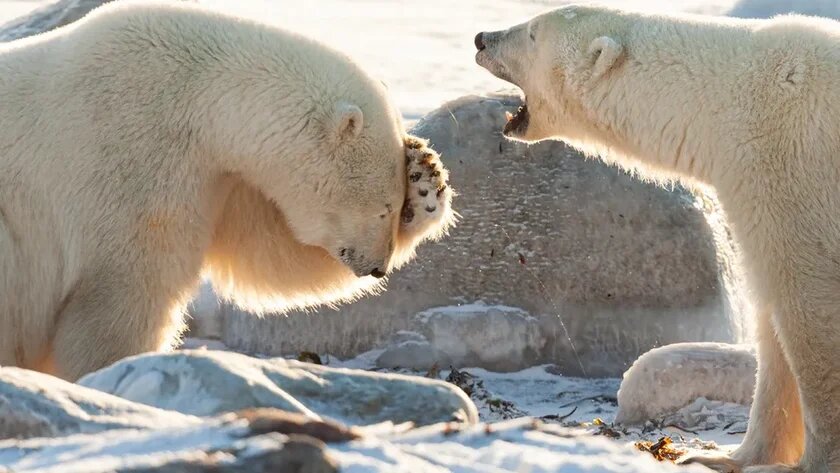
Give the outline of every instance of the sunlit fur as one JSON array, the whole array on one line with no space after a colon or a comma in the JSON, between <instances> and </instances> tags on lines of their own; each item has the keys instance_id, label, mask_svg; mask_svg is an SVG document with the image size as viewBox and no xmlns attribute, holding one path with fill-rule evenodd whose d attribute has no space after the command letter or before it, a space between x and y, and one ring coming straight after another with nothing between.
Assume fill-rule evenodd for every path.
<instances>
[{"instance_id":1,"label":"sunlit fur","mask_svg":"<svg viewBox=\"0 0 840 473\"><path fill-rule=\"evenodd\" d=\"M348 300L379 288L372 269L387 270L405 262L426 234L435 234L435 224L422 235L401 233L400 209L411 187L406 181L406 137L401 120L383 85L345 56L312 40L257 22L216 13L187 2L110 2L76 23L53 31L0 46L0 364L40 369L72 380L130 354L170 348L183 328L183 309L205 271L224 295L250 308L278 310ZM445 227L452 212L447 208L432 218Z\"/></svg>"},{"instance_id":2,"label":"sunlit fur","mask_svg":"<svg viewBox=\"0 0 840 473\"><path fill-rule=\"evenodd\" d=\"M642 14L601 7L569 6L545 14L517 27L487 35L485 50L477 54L479 64L522 87L530 108L530 127L514 138L529 142L558 138L658 182L672 180L713 187L725 211L734 237L738 240L758 311L759 372L749 428L742 446L729 457L698 460L723 472L840 472L840 201L840 24L830 20L792 16L760 20Z\"/></svg>"},{"instance_id":3,"label":"sunlit fur","mask_svg":"<svg viewBox=\"0 0 840 473\"><path fill-rule=\"evenodd\" d=\"M383 282L373 278L359 278L322 248L303 244L294 238L286 223L282 213L258 191L238 180L227 201L206 257L206 272L220 295L235 302L240 306L256 312L268 310L280 311L317 305L351 301L366 294L377 293L383 289ZM456 216L451 207L452 190L448 188L439 198L440 211L436 213L419 212L411 224L400 224L394 231L395 247L390 261L391 269L399 269L414 257L417 246L427 240L436 240L444 236L455 223ZM415 151L433 154L437 160L437 153L428 148L425 141L408 135L405 140L415 148L407 148L407 154ZM416 194L413 183L406 182L407 194ZM441 180L445 182L449 174L441 165Z\"/></svg>"}]
</instances>

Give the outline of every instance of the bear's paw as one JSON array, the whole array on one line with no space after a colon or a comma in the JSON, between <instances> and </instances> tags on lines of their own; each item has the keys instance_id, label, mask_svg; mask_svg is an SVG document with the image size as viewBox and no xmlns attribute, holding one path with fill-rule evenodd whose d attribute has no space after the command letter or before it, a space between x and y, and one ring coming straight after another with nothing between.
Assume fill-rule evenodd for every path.
<instances>
[{"instance_id":1,"label":"bear's paw","mask_svg":"<svg viewBox=\"0 0 840 473\"><path fill-rule=\"evenodd\" d=\"M441 162L439 154L430 148L425 140L412 136L406 136L405 143L407 174L406 196L401 213L400 231L404 238L415 239L435 238L445 233L454 221L454 215L450 205L454 193L448 183L448 172Z\"/></svg>"}]
</instances>

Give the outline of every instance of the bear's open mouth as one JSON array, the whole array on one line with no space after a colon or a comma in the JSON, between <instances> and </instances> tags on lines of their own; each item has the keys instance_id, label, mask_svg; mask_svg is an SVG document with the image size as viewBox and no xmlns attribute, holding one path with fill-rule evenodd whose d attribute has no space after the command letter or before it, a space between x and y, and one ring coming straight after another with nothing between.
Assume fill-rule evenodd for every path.
<instances>
[{"instance_id":1,"label":"bear's open mouth","mask_svg":"<svg viewBox=\"0 0 840 473\"><path fill-rule=\"evenodd\" d=\"M514 115L509 112L506 112L507 123L504 125L503 134L508 137L515 136L521 136L526 131L529 124L530 118L527 103L523 103Z\"/></svg>"}]
</instances>

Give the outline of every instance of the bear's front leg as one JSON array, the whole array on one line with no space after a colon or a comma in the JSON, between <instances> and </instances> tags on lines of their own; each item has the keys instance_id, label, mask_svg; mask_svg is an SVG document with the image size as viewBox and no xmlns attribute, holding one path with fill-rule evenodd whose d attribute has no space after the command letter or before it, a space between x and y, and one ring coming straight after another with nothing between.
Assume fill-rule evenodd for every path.
<instances>
[{"instance_id":1,"label":"bear's front leg","mask_svg":"<svg viewBox=\"0 0 840 473\"><path fill-rule=\"evenodd\" d=\"M815 473L840 473L840 386L840 331L837 314L840 290L835 267L837 261L832 258L813 259L815 264L804 266L790 276L790 284L781 297L786 297L784 310L776 315L775 323L781 344L798 382L805 429L805 450L797 466L786 471L782 465L748 469L748 473L792 472Z\"/></svg>"},{"instance_id":2,"label":"bear's front leg","mask_svg":"<svg viewBox=\"0 0 840 473\"><path fill-rule=\"evenodd\" d=\"M183 315L179 307L172 307L172 299L167 299L168 294L156 290L141 282L112 273L100 278L91 278L78 284L59 314L52 346L51 374L70 381L75 381L84 375L107 366L127 356L168 348L178 337L184 328Z\"/></svg>"},{"instance_id":3,"label":"bear's front leg","mask_svg":"<svg viewBox=\"0 0 840 473\"><path fill-rule=\"evenodd\" d=\"M750 414L748 430L742 443L730 456L701 456L688 458L681 463L699 463L722 473L740 473L747 467L756 465L793 464L799 460L804 448L804 428L796 381L785 358L771 319L771 311L766 309L758 312L757 328L758 368L755 393Z\"/></svg>"}]
</instances>

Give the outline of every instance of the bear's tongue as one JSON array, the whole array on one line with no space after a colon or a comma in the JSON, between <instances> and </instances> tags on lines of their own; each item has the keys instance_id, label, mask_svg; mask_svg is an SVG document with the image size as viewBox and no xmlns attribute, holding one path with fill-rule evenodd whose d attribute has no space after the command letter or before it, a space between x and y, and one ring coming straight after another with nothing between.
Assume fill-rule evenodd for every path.
<instances>
[{"instance_id":1,"label":"bear's tongue","mask_svg":"<svg viewBox=\"0 0 840 473\"><path fill-rule=\"evenodd\" d=\"M510 112L506 112L507 122L503 130L504 135L509 135L514 132L523 130L528 126L529 117L527 103L521 105L515 114L510 114Z\"/></svg>"}]
</instances>

